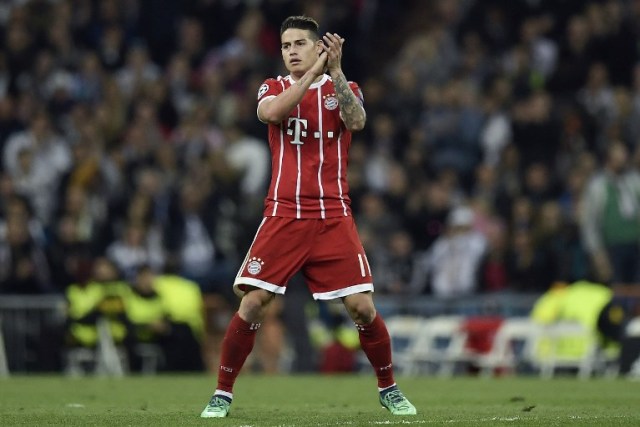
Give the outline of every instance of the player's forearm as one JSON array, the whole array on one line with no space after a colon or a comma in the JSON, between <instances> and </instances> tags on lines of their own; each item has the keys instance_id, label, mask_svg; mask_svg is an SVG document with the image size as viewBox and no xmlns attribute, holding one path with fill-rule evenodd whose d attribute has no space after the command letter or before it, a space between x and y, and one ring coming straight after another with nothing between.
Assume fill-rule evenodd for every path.
<instances>
[{"instance_id":1,"label":"player's forearm","mask_svg":"<svg viewBox=\"0 0 640 427\"><path fill-rule=\"evenodd\" d=\"M331 72L332 81L336 90L336 95L338 99L342 118L347 128L351 131L358 131L363 129L366 121L366 117L364 109L351 89L342 71Z\"/></svg>"},{"instance_id":2,"label":"player's forearm","mask_svg":"<svg viewBox=\"0 0 640 427\"><path fill-rule=\"evenodd\" d=\"M259 109L259 114L261 119L266 122L277 124L286 119L290 113L300 102L311 85L317 77L313 72L309 71L294 84L274 98L262 104Z\"/></svg>"}]
</instances>

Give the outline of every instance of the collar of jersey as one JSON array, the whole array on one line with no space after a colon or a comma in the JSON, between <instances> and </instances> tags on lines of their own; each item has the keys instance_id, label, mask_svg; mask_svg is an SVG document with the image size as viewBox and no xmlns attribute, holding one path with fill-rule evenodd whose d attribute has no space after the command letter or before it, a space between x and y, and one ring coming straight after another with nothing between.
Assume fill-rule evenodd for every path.
<instances>
[{"instance_id":1,"label":"collar of jersey","mask_svg":"<svg viewBox=\"0 0 640 427\"><path fill-rule=\"evenodd\" d=\"M309 89L314 89L319 87L323 85L329 78L330 77L326 74L323 74L323 76L321 80L310 85ZM296 82L291 75L287 75L288 79L290 80L292 84L295 84Z\"/></svg>"}]
</instances>

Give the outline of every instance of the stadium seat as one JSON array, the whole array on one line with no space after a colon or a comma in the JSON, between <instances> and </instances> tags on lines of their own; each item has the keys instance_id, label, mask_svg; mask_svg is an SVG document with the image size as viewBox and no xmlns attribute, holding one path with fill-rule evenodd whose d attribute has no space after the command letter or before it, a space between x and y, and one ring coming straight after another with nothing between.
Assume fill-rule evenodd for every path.
<instances>
[{"instance_id":1,"label":"stadium seat","mask_svg":"<svg viewBox=\"0 0 640 427\"><path fill-rule=\"evenodd\" d=\"M86 371L85 366L92 366L93 373L100 375L106 375L120 377L127 373L128 369L128 360L125 352L121 349L117 347L112 337L108 320L104 318L100 318L97 322L98 340L96 349L84 348L78 348L72 349L67 352L66 368L65 368L67 375L75 376L84 374Z\"/></svg>"},{"instance_id":2,"label":"stadium seat","mask_svg":"<svg viewBox=\"0 0 640 427\"><path fill-rule=\"evenodd\" d=\"M90 370L95 372L96 360L96 355L94 349L79 347L81 348L73 348L66 351L65 358L66 358L65 365L65 374L69 376L82 376Z\"/></svg>"},{"instance_id":3,"label":"stadium seat","mask_svg":"<svg viewBox=\"0 0 640 427\"><path fill-rule=\"evenodd\" d=\"M134 351L141 361L140 372L146 375L152 375L157 373L158 369L164 362L164 354L160 346L152 343L140 343L135 346Z\"/></svg>"},{"instance_id":4,"label":"stadium seat","mask_svg":"<svg viewBox=\"0 0 640 427\"><path fill-rule=\"evenodd\" d=\"M626 324L624 338L622 344L622 348L620 360L620 372L627 378L635 380L640 379L640 317L636 317Z\"/></svg>"},{"instance_id":5,"label":"stadium seat","mask_svg":"<svg viewBox=\"0 0 640 427\"><path fill-rule=\"evenodd\" d=\"M625 335L631 337L640 337L640 317L635 317L637 318L632 319L627 325L625 329Z\"/></svg>"},{"instance_id":6,"label":"stadium seat","mask_svg":"<svg viewBox=\"0 0 640 427\"><path fill-rule=\"evenodd\" d=\"M486 377L491 376L497 373L517 373L519 368L527 364L534 365L534 354L540 334L540 326L524 316L516 318L506 318L500 326L494 338L493 344L489 352L485 354L476 356L475 362L479 368L481 375Z\"/></svg>"},{"instance_id":7,"label":"stadium seat","mask_svg":"<svg viewBox=\"0 0 640 427\"><path fill-rule=\"evenodd\" d=\"M442 376L452 376L455 372L456 366L460 363L468 363L471 359L471 355L465 348L467 335L462 328L464 316L437 316L425 320L420 325L411 356L415 371L422 372L424 367L426 373Z\"/></svg>"},{"instance_id":8,"label":"stadium seat","mask_svg":"<svg viewBox=\"0 0 640 427\"><path fill-rule=\"evenodd\" d=\"M539 345L535 352L536 358L540 365L540 376L544 378L552 378L556 373L558 369L568 369L577 370L578 377L584 379L589 378L597 368L598 351L597 338L595 333L581 324L574 322L562 321L542 327Z\"/></svg>"},{"instance_id":9,"label":"stadium seat","mask_svg":"<svg viewBox=\"0 0 640 427\"><path fill-rule=\"evenodd\" d=\"M387 318L385 322L391 338L394 366L399 373L411 375L416 373L415 356L417 350L416 346L420 332L426 321L422 316L398 315Z\"/></svg>"}]
</instances>

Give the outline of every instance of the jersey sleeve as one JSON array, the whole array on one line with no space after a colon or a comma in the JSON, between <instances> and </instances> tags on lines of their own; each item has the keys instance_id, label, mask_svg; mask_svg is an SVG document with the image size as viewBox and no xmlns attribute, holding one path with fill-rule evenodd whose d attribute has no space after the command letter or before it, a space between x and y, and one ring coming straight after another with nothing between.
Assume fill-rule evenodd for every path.
<instances>
[{"instance_id":1,"label":"jersey sleeve","mask_svg":"<svg viewBox=\"0 0 640 427\"><path fill-rule=\"evenodd\" d=\"M256 113L260 121L264 123L260 118L258 114L258 110L261 103L266 100L274 97L278 95L283 92L283 86L281 82L276 79L270 78L265 80L258 90L257 97L257 101L258 101Z\"/></svg>"},{"instance_id":2,"label":"jersey sleeve","mask_svg":"<svg viewBox=\"0 0 640 427\"><path fill-rule=\"evenodd\" d=\"M357 83L352 81L348 81L349 86L356 96L362 106L364 106L364 99L362 91Z\"/></svg>"}]
</instances>

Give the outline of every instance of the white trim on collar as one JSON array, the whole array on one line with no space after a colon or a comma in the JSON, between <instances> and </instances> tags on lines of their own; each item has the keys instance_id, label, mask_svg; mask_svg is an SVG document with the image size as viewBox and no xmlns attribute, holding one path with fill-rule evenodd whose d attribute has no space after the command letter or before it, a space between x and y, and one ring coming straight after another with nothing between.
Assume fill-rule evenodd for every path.
<instances>
[{"instance_id":1,"label":"white trim on collar","mask_svg":"<svg viewBox=\"0 0 640 427\"><path fill-rule=\"evenodd\" d=\"M323 85L329 78L328 74L323 74L323 76L321 80L310 85L309 89L315 89ZM289 75L285 78L289 79L292 84L295 84L296 82L291 75Z\"/></svg>"}]
</instances>

